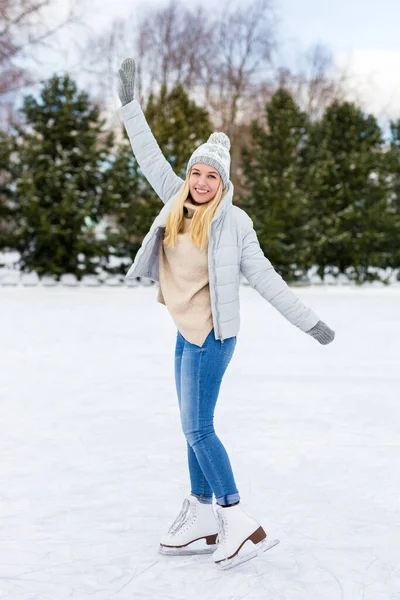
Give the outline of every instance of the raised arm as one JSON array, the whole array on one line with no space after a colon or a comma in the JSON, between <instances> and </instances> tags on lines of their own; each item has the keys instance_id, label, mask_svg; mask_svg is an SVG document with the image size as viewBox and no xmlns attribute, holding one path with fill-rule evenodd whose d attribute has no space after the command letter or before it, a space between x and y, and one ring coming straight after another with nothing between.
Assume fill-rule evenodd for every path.
<instances>
[{"instance_id":1,"label":"raised arm","mask_svg":"<svg viewBox=\"0 0 400 600\"><path fill-rule=\"evenodd\" d=\"M133 152L143 173L161 200L165 203L173 197L185 182L174 173L172 167L164 157L158 144L152 133L139 103L134 97L135 63L133 59L128 58L123 62L119 71L119 83L118 92L123 106L119 110L130 141Z\"/></svg>"},{"instance_id":2,"label":"raised arm","mask_svg":"<svg viewBox=\"0 0 400 600\"><path fill-rule=\"evenodd\" d=\"M335 334L311 309L306 307L277 272L264 254L259 244L252 220L249 218L244 234L241 261L241 271L251 286L259 292L261 296L268 301L290 322L319 341L323 346L334 340Z\"/></svg>"}]
</instances>

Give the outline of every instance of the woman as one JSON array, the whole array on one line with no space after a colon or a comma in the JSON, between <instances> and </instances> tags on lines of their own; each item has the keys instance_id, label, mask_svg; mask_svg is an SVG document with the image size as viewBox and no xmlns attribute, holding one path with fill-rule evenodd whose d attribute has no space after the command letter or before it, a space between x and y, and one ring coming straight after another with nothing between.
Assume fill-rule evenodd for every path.
<instances>
[{"instance_id":1,"label":"woman","mask_svg":"<svg viewBox=\"0 0 400 600\"><path fill-rule=\"evenodd\" d=\"M334 332L293 293L262 252L251 220L245 211L232 204L233 188L229 178L230 164L230 140L224 133L213 133L207 142L195 150L188 162L185 182L177 176L163 156L138 103L134 98L135 62L126 58L119 71L119 95L123 106L120 110L134 153L142 171L164 204L146 236L126 277L147 277L159 283L157 300L165 304L177 327L175 355L175 379L183 432L186 436L191 492L184 500L181 511L161 541L159 551L163 554L179 554L213 552L213 560L219 569L230 568L252 558L276 544L278 540L270 542L258 521L244 512L227 452L215 432L213 424L214 411L222 379L234 351L240 326L239 303L240 272L244 275L252 286L292 323L325 345L334 339ZM213 493L216 499L215 510L213 506Z\"/></svg>"}]
</instances>

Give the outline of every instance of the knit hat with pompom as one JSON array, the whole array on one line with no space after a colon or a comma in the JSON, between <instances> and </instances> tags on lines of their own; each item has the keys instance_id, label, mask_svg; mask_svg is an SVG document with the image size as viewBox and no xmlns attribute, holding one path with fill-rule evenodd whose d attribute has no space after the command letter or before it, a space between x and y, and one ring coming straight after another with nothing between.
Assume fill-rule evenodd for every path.
<instances>
[{"instance_id":1,"label":"knit hat with pompom","mask_svg":"<svg viewBox=\"0 0 400 600\"><path fill-rule=\"evenodd\" d=\"M231 146L228 136L222 132L213 132L210 136L206 143L199 146L193 153L188 162L186 174L188 175L192 166L198 163L202 163L207 164L217 169L222 179L224 189L228 185L230 176L230 155L229 151Z\"/></svg>"}]
</instances>

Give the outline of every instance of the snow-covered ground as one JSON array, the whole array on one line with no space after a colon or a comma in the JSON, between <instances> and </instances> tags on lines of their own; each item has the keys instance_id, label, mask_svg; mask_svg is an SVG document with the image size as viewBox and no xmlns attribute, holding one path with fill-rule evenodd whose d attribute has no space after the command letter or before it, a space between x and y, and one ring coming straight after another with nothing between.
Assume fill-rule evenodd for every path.
<instances>
[{"instance_id":1,"label":"snow-covered ground","mask_svg":"<svg viewBox=\"0 0 400 600\"><path fill-rule=\"evenodd\" d=\"M228 450L245 510L258 518L270 537L278 537L282 542L264 555L227 572L217 571L210 556L165 557L157 554L159 538L180 511L184 495L190 491L184 437L181 431L173 373L176 330L164 306L156 302L156 288L58 288L0 288L0 599L21 600L188 600L400 600L400 289L310 288L294 291L336 331L336 341L325 347L290 324L249 286L241 287L241 324L236 351L223 380L215 417L216 430Z\"/></svg>"}]
</instances>

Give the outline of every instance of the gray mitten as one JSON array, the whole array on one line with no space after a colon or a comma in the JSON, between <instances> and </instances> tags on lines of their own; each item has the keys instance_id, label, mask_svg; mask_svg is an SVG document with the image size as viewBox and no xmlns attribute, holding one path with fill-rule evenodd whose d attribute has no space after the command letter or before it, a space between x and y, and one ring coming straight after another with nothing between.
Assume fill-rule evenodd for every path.
<instances>
[{"instance_id":1,"label":"gray mitten","mask_svg":"<svg viewBox=\"0 0 400 600\"><path fill-rule=\"evenodd\" d=\"M305 333L310 335L316 339L320 344L324 345L328 344L333 341L335 336L335 332L328 327L324 322L320 320L315 326Z\"/></svg>"},{"instance_id":2,"label":"gray mitten","mask_svg":"<svg viewBox=\"0 0 400 600\"><path fill-rule=\"evenodd\" d=\"M118 72L119 77L118 92L122 105L126 105L134 99L135 68L135 62L133 58L128 58L123 61Z\"/></svg>"}]
</instances>

